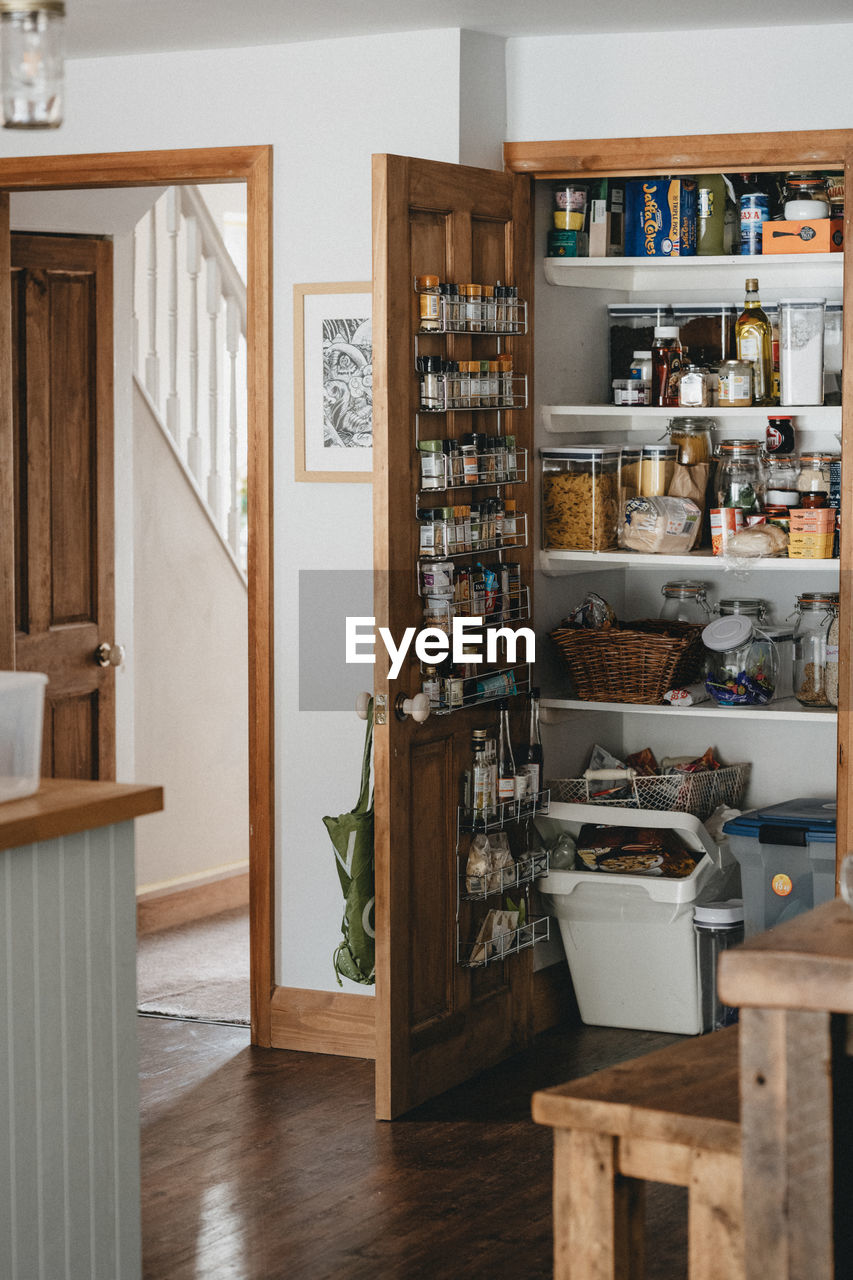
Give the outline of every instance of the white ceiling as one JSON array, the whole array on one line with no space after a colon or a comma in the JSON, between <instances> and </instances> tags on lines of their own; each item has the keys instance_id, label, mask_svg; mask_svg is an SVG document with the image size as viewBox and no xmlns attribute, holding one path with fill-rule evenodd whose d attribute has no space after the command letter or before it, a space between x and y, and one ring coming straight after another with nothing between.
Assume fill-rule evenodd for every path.
<instances>
[{"instance_id":1,"label":"white ceiling","mask_svg":"<svg viewBox=\"0 0 853 1280\"><path fill-rule=\"evenodd\" d=\"M474 0L338 0L329 6L317 0L200 0L67 0L66 49L69 58L296 42L381 33L457 27L509 37L579 33L656 31L843 23L853 20L852 0L780 0L758 6L751 12L742 0L680 0L677 4L644 4L636 0Z\"/></svg>"}]
</instances>

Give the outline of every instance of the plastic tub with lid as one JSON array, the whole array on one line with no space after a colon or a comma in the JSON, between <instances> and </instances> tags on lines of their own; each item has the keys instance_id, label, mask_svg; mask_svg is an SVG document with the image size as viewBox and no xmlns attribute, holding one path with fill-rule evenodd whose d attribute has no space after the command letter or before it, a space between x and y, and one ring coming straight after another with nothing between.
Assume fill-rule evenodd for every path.
<instances>
[{"instance_id":1,"label":"plastic tub with lid","mask_svg":"<svg viewBox=\"0 0 853 1280\"><path fill-rule=\"evenodd\" d=\"M732 853L740 865L742 877L746 936L761 932L833 898L835 891L836 805L834 797L803 797L745 813L727 822L723 829L729 839Z\"/></svg>"},{"instance_id":2,"label":"plastic tub with lid","mask_svg":"<svg viewBox=\"0 0 853 1280\"><path fill-rule=\"evenodd\" d=\"M588 1024L698 1035L703 1029L693 917L698 898L725 898L740 893L738 869L726 847L714 844L700 820L686 813L552 802L548 817L535 820L546 845L567 833L575 838L585 823L671 830L698 858L695 870L684 878L606 872L599 870L553 870L536 881L546 911L557 919L582 1019Z\"/></svg>"}]
</instances>

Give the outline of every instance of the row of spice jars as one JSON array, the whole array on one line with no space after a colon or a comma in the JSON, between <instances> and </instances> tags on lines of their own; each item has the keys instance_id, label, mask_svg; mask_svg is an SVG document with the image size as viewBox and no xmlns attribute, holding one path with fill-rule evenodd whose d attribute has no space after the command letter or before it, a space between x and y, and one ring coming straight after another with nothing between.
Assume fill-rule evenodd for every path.
<instances>
[{"instance_id":1,"label":"row of spice jars","mask_svg":"<svg viewBox=\"0 0 853 1280\"><path fill-rule=\"evenodd\" d=\"M493 565L459 566L450 561L433 561L420 565L420 593L424 599L424 621L426 626L435 627L451 634L453 616L489 617L490 621L506 620L526 616L527 593L521 582L521 566L519 562L507 561Z\"/></svg>"},{"instance_id":2,"label":"row of spice jars","mask_svg":"<svg viewBox=\"0 0 853 1280\"><path fill-rule=\"evenodd\" d=\"M415 286L419 298L420 332L455 332L513 334L526 332L526 303L519 300L517 286L472 283L458 284L441 282L436 274L416 277Z\"/></svg>"},{"instance_id":3,"label":"row of spice jars","mask_svg":"<svg viewBox=\"0 0 853 1280\"><path fill-rule=\"evenodd\" d=\"M418 441L420 465L420 486L422 490L432 490L479 485L512 484L526 479L526 450L516 448L515 435L487 436L481 433L464 433L460 439L434 439Z\"/></svg>"},{"instance_id":4,"label":"row of spice jars","mask_svg":"<svg viewBox=\"0 0 853 1280\"><path fill-rule=\"evenodd\" d=\"M420 375L420 410L426 412L441 412L482 408L512 408L525 407L524 379L514 377L512 355L504 354L490 360L454 361L432 356L418 356L415 367Z\"/></svg>"},{"instance_id":5,"label":"row of spice jars","mask_svg":"<svg viewBox=\"0 0 853 1280\"><path fill-rule=\"evenodd\" d=\"M477 504L450 506L419 510L419 545L421 557L443 557L500 548L525 545L526 517L517 513L515 500L493 498Z\"/></svg>"},{"instance_id":6,"label":"row of spice jars","mask_svg":"<svg viewBox=\"0 0 853 1280\"><path fill-rule=\"evenodd\" d=\"M798 594L791 618L796 617L793 633L769 625L769 608L761 598L721 598L714 611L721 617L738 616L750 620L752 630L741 643L752 651L749 655L735 655L729 650L718 651L709 663L712 685L718 692L726 687L726 682L718 679L723 668L761 668L763 675L763 693L771 695L777 686L779 651L784 649L783 640L792 639L791 672L794 697L803 705L810 707L836 707L838 699L839 595L830 592L806 592ZM659 615L663 619L705 626L712 618L704 583L692 579L667 582L662 588L664 603ZM720 696L721 705L739 705L734 697ZM750 703L748 679L741 697L742 703ZM775 642L766 646L767 627Z\"/></svg>"}]
</instances>

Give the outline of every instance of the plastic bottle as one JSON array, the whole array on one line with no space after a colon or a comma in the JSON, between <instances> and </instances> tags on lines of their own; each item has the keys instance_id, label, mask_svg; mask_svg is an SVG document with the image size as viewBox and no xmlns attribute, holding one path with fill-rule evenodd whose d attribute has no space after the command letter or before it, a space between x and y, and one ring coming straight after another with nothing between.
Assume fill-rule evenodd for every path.
<instances>
[{"instance_id":1,"label":"plastic bottle","mask_svg":"<svg viewBox=\"0 0 853 1280\"><path fill-rule=\"evenodd\" d=\"M651 404L660 407L678 407L678 377L682 364L682 351L678 326L656 326L654 330L654 340L652 348L652 387Z\"/></svg>"}]
</instances>

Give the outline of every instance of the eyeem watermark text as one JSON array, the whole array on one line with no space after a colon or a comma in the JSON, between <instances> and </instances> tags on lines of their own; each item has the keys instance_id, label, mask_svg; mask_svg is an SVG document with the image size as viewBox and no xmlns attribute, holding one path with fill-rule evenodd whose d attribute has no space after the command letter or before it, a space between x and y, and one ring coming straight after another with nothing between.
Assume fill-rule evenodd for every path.
<instances>
[{"instance_id":1,"label":"eyeem watermark text","mask_svg":"<svg viewBox=\"0 0 853 1280\"><path fill-rule=\"evenodd\" d=\"M478 663L496 664L502 660L497 653L500 642L506 643L506 660L509 665L535 662L535 633L529 628L496 627L485 629L483 617L453 617L451 635L439 628L406 628L398 646L387 627L378 627L378 633L391 660L389 678L394 680L398 676L413 641L415 654L422 663L436 664L450 656L454 664ZM376 618L367 616L347 616L346 621L346 663L375 664ZM524 642L524 657L517 657L519 641Z\"/></svg>"}]
</instances>

